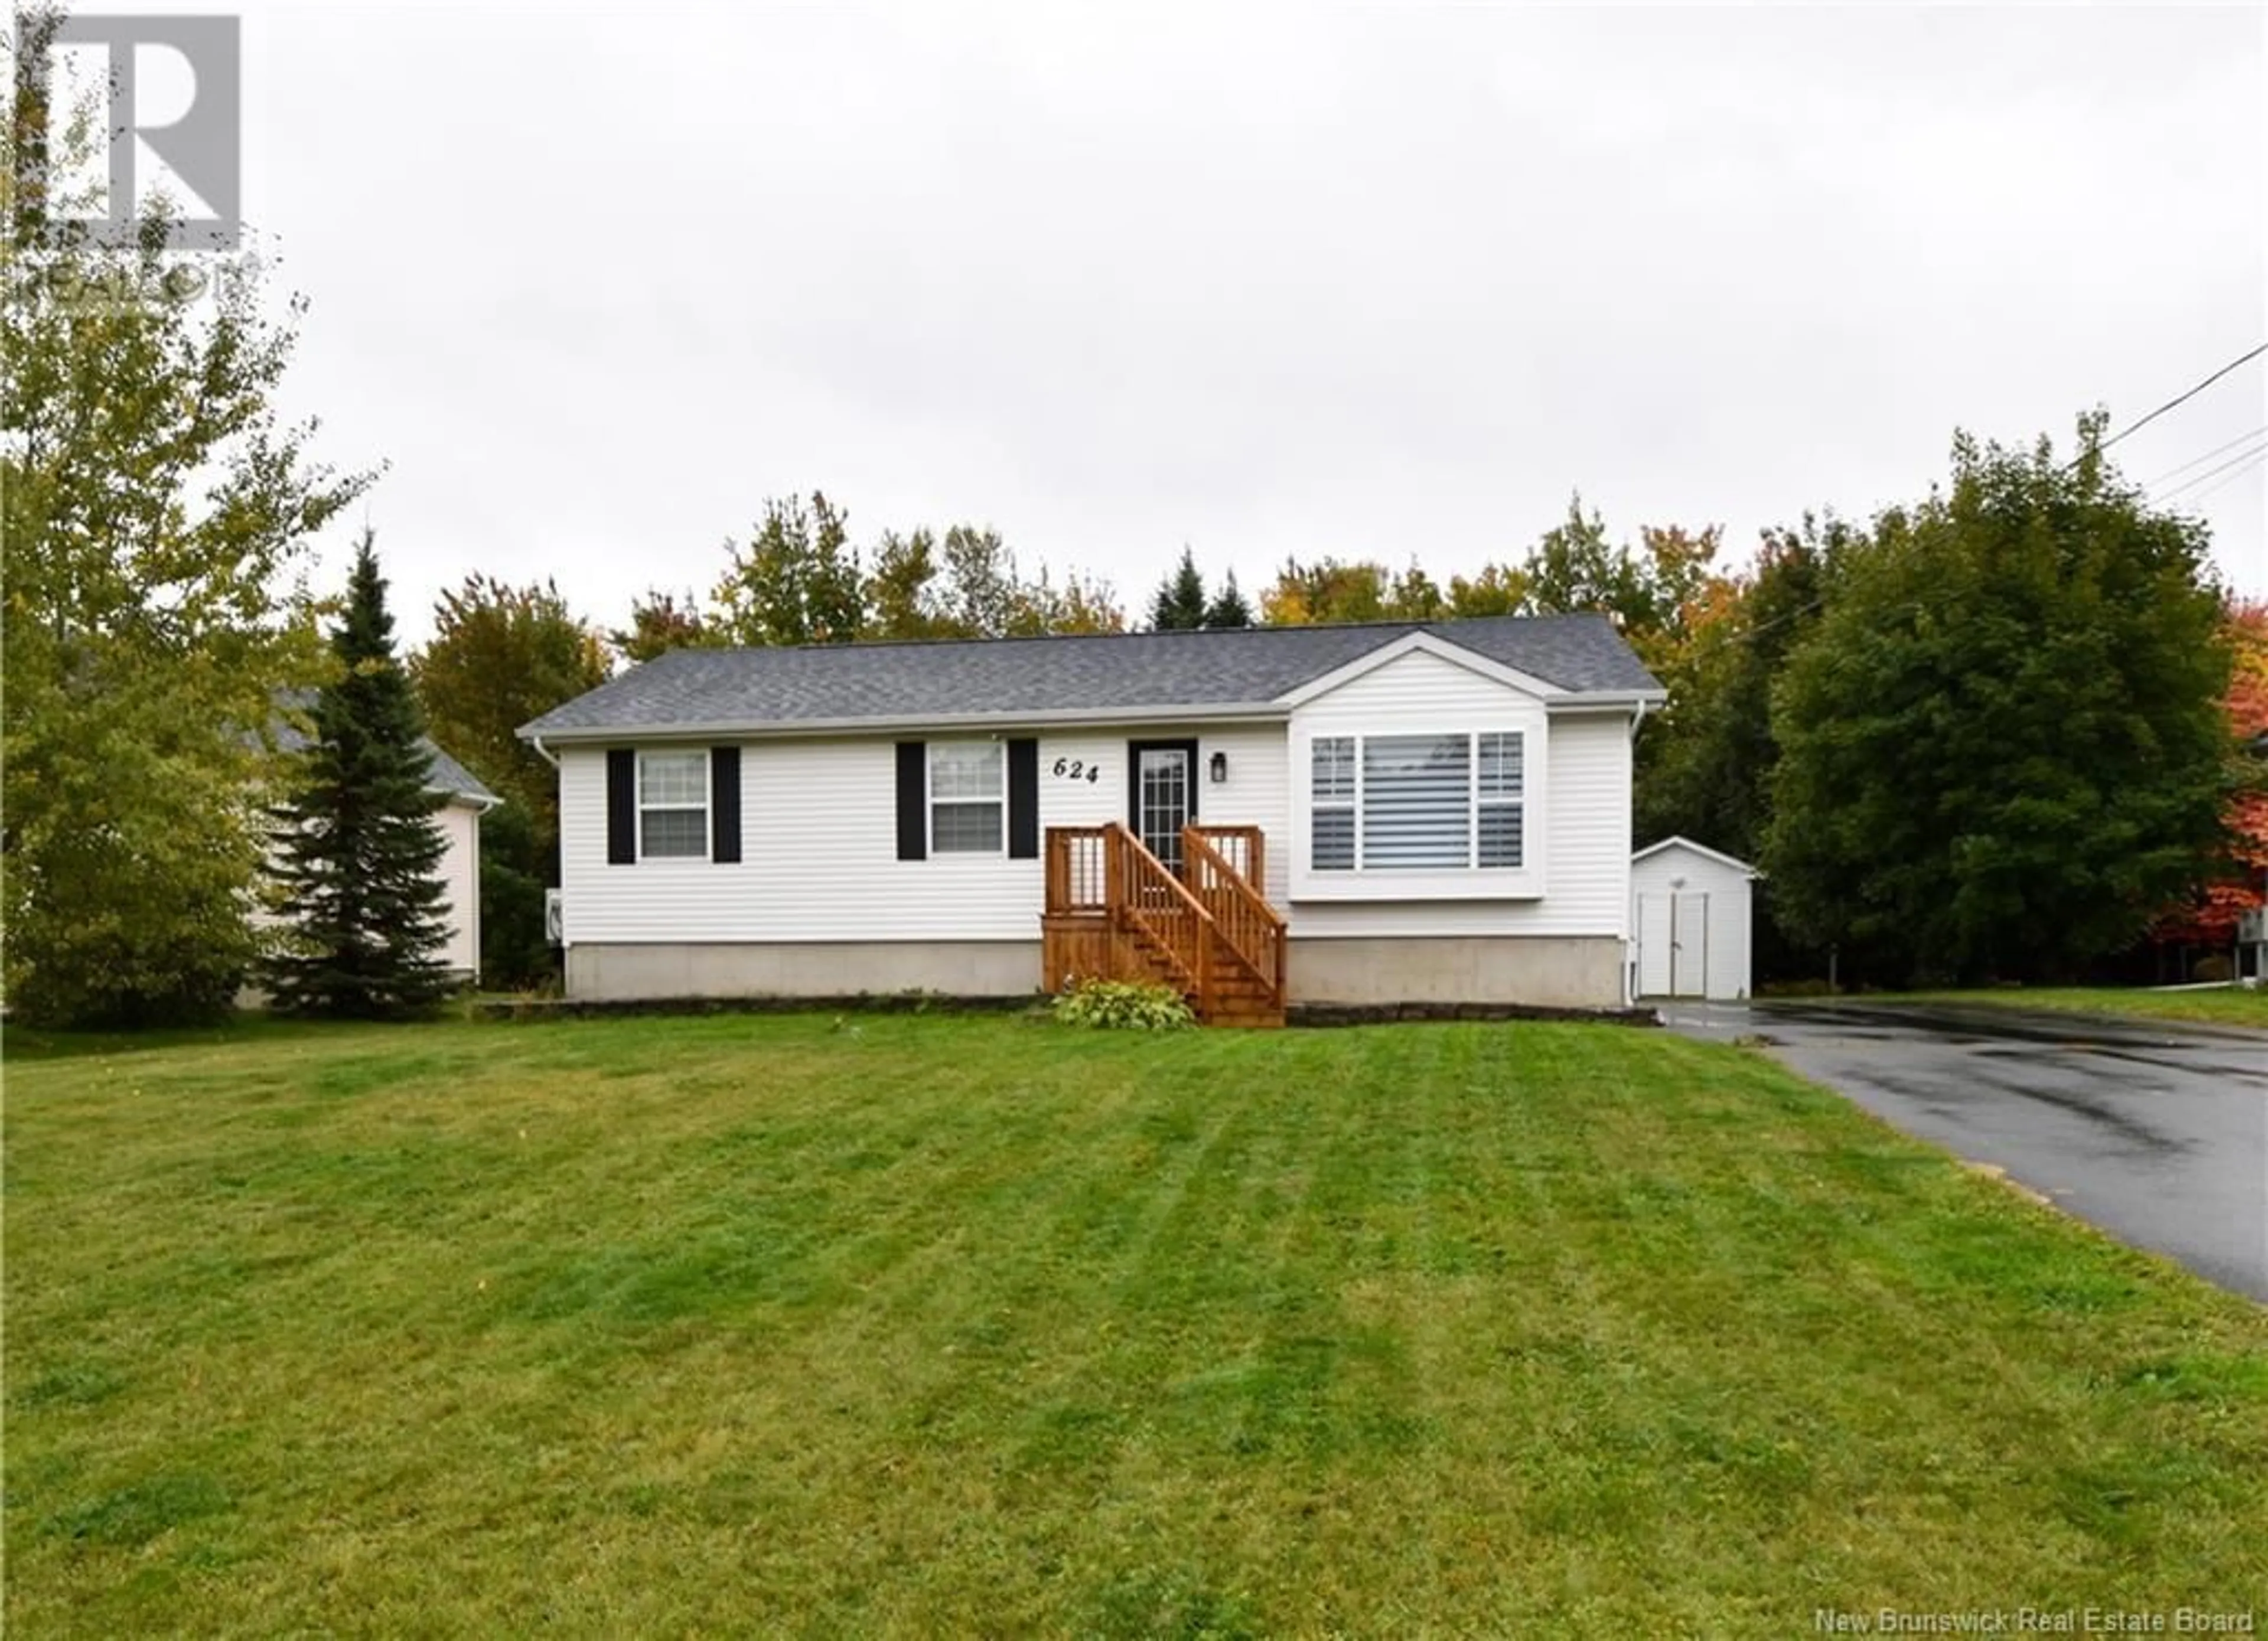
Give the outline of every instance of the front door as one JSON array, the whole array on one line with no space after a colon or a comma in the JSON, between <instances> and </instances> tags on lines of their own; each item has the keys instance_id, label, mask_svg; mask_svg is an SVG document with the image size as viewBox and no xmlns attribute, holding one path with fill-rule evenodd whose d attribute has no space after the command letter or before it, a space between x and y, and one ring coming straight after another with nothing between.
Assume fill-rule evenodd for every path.
<instances>
[{"instance_id":1,"label":"front door","mask_svg":"<svg viewBox=\"0 0 2268 1641\"><path fill-rule=\"evenodd\" d=\"M1130 743L1130 787L1131 811L1129 823L1141 842L1178 877L1182 872L1182 828L1197 818L1197 742L1190 741L1137 741Z\"/></svg>"}]
</instances>

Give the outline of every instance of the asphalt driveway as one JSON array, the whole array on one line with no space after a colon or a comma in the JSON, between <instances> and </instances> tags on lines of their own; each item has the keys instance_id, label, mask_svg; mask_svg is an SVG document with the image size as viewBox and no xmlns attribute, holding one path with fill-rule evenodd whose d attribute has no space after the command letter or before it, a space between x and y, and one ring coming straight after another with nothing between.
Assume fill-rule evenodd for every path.
<instances>
[{"instance_id":1,"label":"asphalt driveway","mask_svg":"<svg viewBox=\"0 0 2268 1641\"><path fill-rule=\"evenodd\" d=\"M1986 1007L1839 1003L1660 1004L1663 1021L1678 1031L1721 1041L1754 1034L1790 1069L1839 1092L1899 1128L2007 1175L2128 1243L2162 1253L2220 1284L2268 1302L2268 1035L2202 1026L2131 1023Z\"/></svg>"}]
</instances>

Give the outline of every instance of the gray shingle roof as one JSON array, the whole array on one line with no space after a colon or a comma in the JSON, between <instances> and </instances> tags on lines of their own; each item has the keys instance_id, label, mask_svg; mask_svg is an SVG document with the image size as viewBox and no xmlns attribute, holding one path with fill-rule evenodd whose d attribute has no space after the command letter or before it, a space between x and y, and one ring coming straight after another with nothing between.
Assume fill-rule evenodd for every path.
<instances>
[{"instance_id":1,"label":"gray shingle roof","mask_svg":"<svg viewBox=\"0 0 2268 1641\"><path fill-rule=\"evenodd\" d=\"M521 728L523 737L613 731L787 727L800 724L916 723L961 719L1263 705L1410 633L1423 630L1573 693L1658 693L1660 688L1604 616L1572 615L1251 629L764 649L691 649L671 651L563 704Z\"/></svg>"},{"instance_id":2,"label":"gray shingle roof","mask_svg":"<svg viewBox=\"0 0 2268 1641\"><path fill-rule=\"evenodd\" d=\"M446 791L453 795L487 804L501 803L501 798L450 754L427 737L422 742L432 753L432 765L428 784L430 789Z\"/></svg>"},{"instance_id":3,"label":"gray shingle roof","mask_svg":"<svg viewBox=\"0 0 2268 1641\"><path fill-rule=\"evenodd\" d=\"M426 790L440 791L491 806L503 800L429 737L421 737L421 743L431 755L431 767ZM274 740L278 749L289 753L300 751L309 744L308 738L291 719L279 715L273 725ZM278 693L280 705L303 712L312 711L314 702L313 691L290 690Z\"/></svg>"}]
</instances>

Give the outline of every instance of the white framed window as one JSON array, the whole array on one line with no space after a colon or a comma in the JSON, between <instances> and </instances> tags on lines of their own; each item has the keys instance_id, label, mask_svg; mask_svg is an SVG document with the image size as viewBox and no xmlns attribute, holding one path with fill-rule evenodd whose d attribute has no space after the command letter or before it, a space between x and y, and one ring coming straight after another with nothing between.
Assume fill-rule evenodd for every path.
<instances>
[{"instance_id":1,"label":"white framed window","mask_svg":"<svg viewBox=\"0 0 2268 1641\"><path fill-rule=\"evenodd\" d=\"M1483 868L1520 869L1524 865L1525 738L1517 732L1485 732L1478 735L1476 806L1476 865Z\"/></svg>"},{"instance_id":2,"label":"white framed window","mask_svg":"<svg viewBox=\"0 0 2268 1641\"><path fill-rule=\"evenodd\" d=\"M1525 734L1521 732L1450 732L1316 737L1310 744L1309 870L1317 872L1375 872L1522 869L1525 865Z\"/></svg>"},{"instance_id":3,"label":"white framed window","mask_svg":"<svg viewBox=\"0 0 2268 1641\"><path fill-rule=\"evenodd\" d=\"M1312 743L1311 772L1311 862L1314 871L1351 871L1356 860L1356 805L1358 797L1355 738L1349 736L1319 737Z\"/></svg>"},{"instance_id":4,"label":"white framed window","mask_svg":"<svg viewBox=\"0 0 2268 1641\"><path fill-rule=\"evenodd\" d=\"M977 742L931 742L928 747L930 848L932 853L1004 854L1006 842L1005 745L998 741Z\"/></svg>"},{"instance_id":5,"label":"white framed window","mask_svg":"<svg viewBox=\"0 0 2268 1641\"><path fill-rule=\"evenodd\" d=\"M709 851L709 756L704 748L686 750L641 750L637 762L639 852L642 858L705 858Z\"/></svg>"},{"instance_id":6,"label":"white framed window","mask_svg":"<svg viewBox=\"0 0 2268 1641\"><path fill-rule=\"evenodd\" d=\"M1461 734L1398 734L1364 737L1360 763L1359 854L1363 870L1454 869L1471 865L1471 737Z\"/></svg>"}]
</instances>

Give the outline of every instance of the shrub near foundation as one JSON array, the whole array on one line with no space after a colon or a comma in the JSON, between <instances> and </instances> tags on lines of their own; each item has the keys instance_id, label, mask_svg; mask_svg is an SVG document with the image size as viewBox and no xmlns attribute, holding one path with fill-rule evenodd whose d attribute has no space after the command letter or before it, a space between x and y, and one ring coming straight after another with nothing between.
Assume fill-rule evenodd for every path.
<instances>
[{"instance_id":1,"label":"shrub near foundation","mask_svg":"<svg viewBox=\"0 0 2268 1641\"><path fill-rule=\"evenodd\" d=\"M1074 982L1052 1003L1052 1017L1060 1023L1090 1028L1154 1031L1182 1029L1196 1026L1196 1017L1184 998L1166 986L1150 983L1090 980Z\"/></svg>"}]
</instances>

